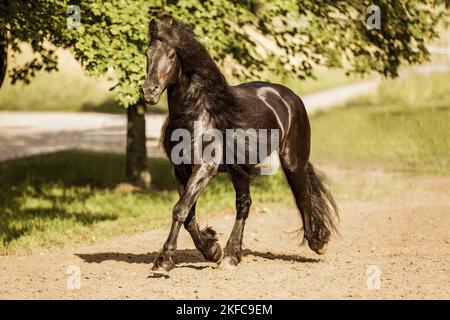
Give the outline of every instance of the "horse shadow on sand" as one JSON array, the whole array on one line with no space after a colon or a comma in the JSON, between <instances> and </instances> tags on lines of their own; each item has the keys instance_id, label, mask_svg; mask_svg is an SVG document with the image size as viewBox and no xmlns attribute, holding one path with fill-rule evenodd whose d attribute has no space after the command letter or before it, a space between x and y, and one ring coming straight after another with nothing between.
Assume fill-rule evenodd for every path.
<instances>
[{"instance_id":1,"label":"horse shadow on sand","mask_svg":"<svg viewBox=\"0 0 450 320\"><path fill-rule=\"evenodd\" d=\"M101 263L107 261L125 262L132 264L152 264L160 252L155 250L154 252L137 254L135 253L108 252L94 253L79 253L75 255L87 263ZM179 249L174 256L174 260L177 265L177 268L190 268L200 270L211 267L210 265L205 265L206 261L198 250L194 249ZM257 257L267 260L277 260L290 262L307 263L318 263L323 260L319 259L309 258L292 254L283 254L267 252L265 253L254 251L246 248L243 252L244 259L251 259Z\"/></svg>"}]
</instances>

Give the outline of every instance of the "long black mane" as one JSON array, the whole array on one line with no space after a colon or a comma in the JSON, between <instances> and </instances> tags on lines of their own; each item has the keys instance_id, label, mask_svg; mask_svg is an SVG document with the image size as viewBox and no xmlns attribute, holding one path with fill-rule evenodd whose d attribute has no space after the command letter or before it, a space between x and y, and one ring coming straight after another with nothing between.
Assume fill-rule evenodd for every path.
<instances>
[{"instance_id":1,"label":"long black mane","mask_svg":"<svg viewBox=\"0 0 450 320\"><path fill-rule=\"evenodd\" d=\"M223 132L227 129L248 127L249 123L243 119L242 109L233 92L219 68L214 61L205 48L196 37L192 29L188 26L172 18L170 22L165 21L159 22L156 26L154 21L150 26L151 40L159 40L168 44L175 49L182 65L182 70L186 75L190 77L190 87L188 92L189 96L186 100L186 104L184 119L194 119L205 109L214 121L215 127Z\"/></svg>"}]
</instances>

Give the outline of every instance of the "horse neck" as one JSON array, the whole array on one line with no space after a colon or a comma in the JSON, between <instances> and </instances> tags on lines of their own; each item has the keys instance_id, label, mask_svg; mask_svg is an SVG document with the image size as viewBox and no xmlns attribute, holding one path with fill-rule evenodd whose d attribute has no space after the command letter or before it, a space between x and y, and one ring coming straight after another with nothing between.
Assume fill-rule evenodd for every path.
<instances>
[{"instance_id":1,"label":"horse neck","mask_svg":"<svg viewBox=\"0 0 450 320\"><path fill-rule=\"evenodd\" d=\"M218 79L217 84L206 81L200 76L194 74L190 76L182 72L176 83L168 89L169 122L173 125L178 125L179 127L190 128L195 120L199 119L202 113L206 110L219 129L238 127L246 127L247 123L242 116L242 110L234 98L231 93L227 93L226 90L216 90L221 85L227 85ZM214 90L214 97L211 97L211 90Z\"/></svg>"},{"instance_id":2,"label":"horse neck","mask_svg":"<svg viewBox=\"0 0 450 320\"><path fill-rule=\"evenodd\" d=\"M195 83L190 76L184 73L180 73L178 80L175 84L169 87L167 91L168 99L169 116L182 115L182 118L190 118L186 116L197 114L201 112L201 105L199 102L201 101L202 91L195 88Z\"/></svg>"}]
</instances>

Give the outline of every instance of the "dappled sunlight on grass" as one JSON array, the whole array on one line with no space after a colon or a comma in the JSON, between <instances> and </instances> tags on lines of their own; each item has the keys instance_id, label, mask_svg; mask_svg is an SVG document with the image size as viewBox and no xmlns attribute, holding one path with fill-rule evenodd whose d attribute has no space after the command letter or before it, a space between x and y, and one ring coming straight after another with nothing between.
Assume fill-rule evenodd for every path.
<instances>
[{"instance_id":1,"label":"dappled sunlight on grass","mask_svg":"<svg viewBox=\"0 0 450 320\"><path fill-rule=\"evenodd\" d=\"M118 235L143 231L167 225L171 220L172 209L179 197L171 165L166 159L150 159L149 168L152 175L152 187L148 190L124 191L116 187L124 178L124 156L115 154L75 151L66 151L3 162L0 165L0 253L27 253L48 248L66 246L100 241ZM226 210L234 212L234 191L231 183L225 175L219 175L210 183L199 201L197 211L203 217ZM252 189L254 199L258 201L273 202L284 200L290 197L284 178L281 174L265 179L265 183L256 180Z\"/></svg>"}]
</instances>

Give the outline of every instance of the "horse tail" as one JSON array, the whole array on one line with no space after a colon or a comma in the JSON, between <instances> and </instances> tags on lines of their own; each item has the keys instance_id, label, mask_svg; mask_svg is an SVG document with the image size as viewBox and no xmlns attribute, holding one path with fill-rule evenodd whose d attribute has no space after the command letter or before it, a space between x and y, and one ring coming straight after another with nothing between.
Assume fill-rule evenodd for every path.
<instances>
[{"instance_id":1,"label":"horse tail","mask_svg":"<svg viewBox=\"0 0 450 320\"><path fill-rule=\"evenodd\" d=\"M333 231L338 233L337 223L339 220L339 211L332 194L325 186L325 177L320 173L316 172L312 164L308 161L306 183L307 192L311 200L311 208L310 212L313 225L321 225L326 227L330 233Z\"/></svg>"}]
</instances>

